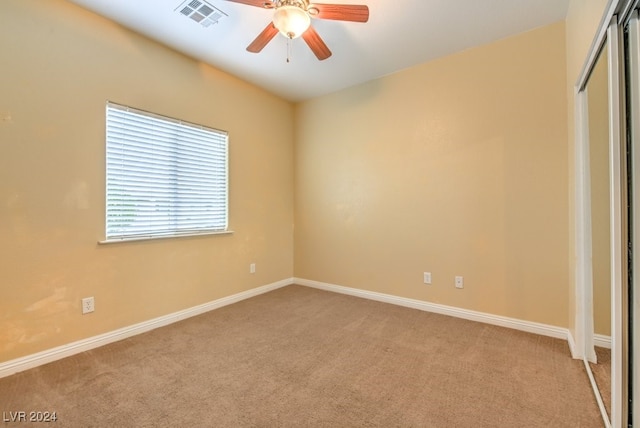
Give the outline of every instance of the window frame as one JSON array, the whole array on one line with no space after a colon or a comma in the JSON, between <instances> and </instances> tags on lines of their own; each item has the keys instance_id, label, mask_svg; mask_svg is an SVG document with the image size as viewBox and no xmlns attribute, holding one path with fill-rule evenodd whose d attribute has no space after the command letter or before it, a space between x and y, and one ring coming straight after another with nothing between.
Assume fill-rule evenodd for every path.
<instances>
[{"instance_id":1,"label":"window frame","mask_svg":"<svg viewBox=\"0 0 640 428\"><path fill-rule=\"evenodd\" d=\"M136 241L187 237L231 234L233 231L229 229L229 133L226 131L195 123L109 101L107 101L105 108L105 171L104 175L105 179L104 187L105 195L104 220L104 239L98 242L103 244ZM109 233L110 222L109 213L110 196L109 191L110 172L109 167L110 132L114 130L109 127L110 110L118 110L144 117L152 121L160 121L165 125L170 124L178 129L182 128L186 130L190 128L200 131L212 132L214 141L223 137L223 159L212 160L211 164L224 164L224 172L218 176L224 178L224 217L224 228L207 227L204 225L182 230L168 227L160 231L149 231L138 233ZM211 190L211 196L215 196L215 191ZM170 186L166 189L175 189L176 187ZM216 143L212 142L212 149ZM171 207L178 206L172 203ZM144 202L143 198L138 202ZM220 204L215 207L220 208Z\"/></svg>"}]
</instances>

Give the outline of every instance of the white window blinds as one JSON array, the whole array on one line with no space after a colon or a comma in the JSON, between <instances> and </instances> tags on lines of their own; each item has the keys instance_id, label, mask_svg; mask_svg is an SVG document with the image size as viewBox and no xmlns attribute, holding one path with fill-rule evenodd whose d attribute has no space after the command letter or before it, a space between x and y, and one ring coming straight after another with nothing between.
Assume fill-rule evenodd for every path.
<instances>
[{"instance_id":1,"label":"white window blinds","mask_svg":"<svg viewBox=\"0 0 640 428\"><path fill-rule=\"evenodd\" d=\"M106 239L131 239L217 232L226 231L228 222L228 134L224 132L141 111L108 102L106 116Z\"/></svg>"}]
</instances>

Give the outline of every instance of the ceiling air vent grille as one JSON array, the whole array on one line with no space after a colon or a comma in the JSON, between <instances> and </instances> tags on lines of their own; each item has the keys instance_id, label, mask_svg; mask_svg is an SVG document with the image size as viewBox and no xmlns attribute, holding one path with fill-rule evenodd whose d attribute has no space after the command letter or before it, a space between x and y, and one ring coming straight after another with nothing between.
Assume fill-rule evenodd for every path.
<instances>
[{"instance_id":1,"label":"ceiling air vent grille","mask_svg":"<svg viewBox=\"0 0 640 428\"><path fill-rule=\"evenodd\" d=\"M200 24L204 27L209 27L214 24L218 23L219 19L228 15L219 9L204 0L184 0L175 10L187 17Z\"/></svg>"}]
</instances>

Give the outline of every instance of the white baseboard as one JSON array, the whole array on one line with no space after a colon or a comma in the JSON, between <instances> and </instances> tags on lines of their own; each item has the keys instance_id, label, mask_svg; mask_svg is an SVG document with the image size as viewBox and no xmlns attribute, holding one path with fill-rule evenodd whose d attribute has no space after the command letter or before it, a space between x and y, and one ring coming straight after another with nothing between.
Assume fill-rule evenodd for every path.
<instances>
[{"instance_id":1,"label":"white baseboard","mask_svg":"<svg viewBox=\"0 0 640 428\"><path fill-rule=\"evenodd\" d=\"M198 315L292 284L295 284L382 302L489 324L547 336L567 340L571 353L575 355L575 343L569 329L495 315L381 293L363 290L299 278L289 278L219 299L200 305L106 333L81 340L27 356L0 363L0 378L64 358L76 354L93 349ZM596 335L594 341L596 346L611 347L610 337Z\"/></svg>"},{"instance_id":2,"label":"white baseboard","mask_svg":"<svg viewBox=\"0 0 640 428\"><path fill-rule=\"evenodd\" d=\"M611 336L607 336L598 334L594 334L593 339L594 346L609 349L611 349Z\"/></svg>"},{"instance_id":3,"label":"white baseboard","mask_svg":"<svg viewBox=\"0 0 640 428\"><path fill-rule=\"evenodd\" d=\"M121 340L207 312L292 284L294 279L289 278L219 299L200 305L106 333L57 347L31 355L0 363L0 378L48 363Z\"/></svg>"},{"instance_id":4,"label":"white baseboard","mask_svg":"<svg viewBox=\"0 0 640 428\"><path fill-rule=\"evenodd\" d=\"M305 279L299 278L294 278L294 283L305 286L373 300L440 314L509 328L550 337L567 340L572 355L574 355L575 344L569 330L565 328L527 321L475 311L464 309L386 294L352 288Z\"/></svg>"}]
</instances>

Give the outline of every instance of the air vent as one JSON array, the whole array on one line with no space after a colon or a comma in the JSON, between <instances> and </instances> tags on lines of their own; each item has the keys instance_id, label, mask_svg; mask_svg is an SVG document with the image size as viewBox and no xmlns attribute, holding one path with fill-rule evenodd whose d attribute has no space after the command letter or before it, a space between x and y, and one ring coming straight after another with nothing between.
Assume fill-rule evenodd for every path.
<instances>
[{"instance_id":1,"label":"air vent","mask_svg":"<svg viewBox=\"0 0 640 428\"><path fill-rule=\"evenodd\" d=\"M205 27L209 27L214 24L218 23L221 18L228 15L206 1L202 0L185 0L174 10Z\"/></svg>"}]
</instances>

